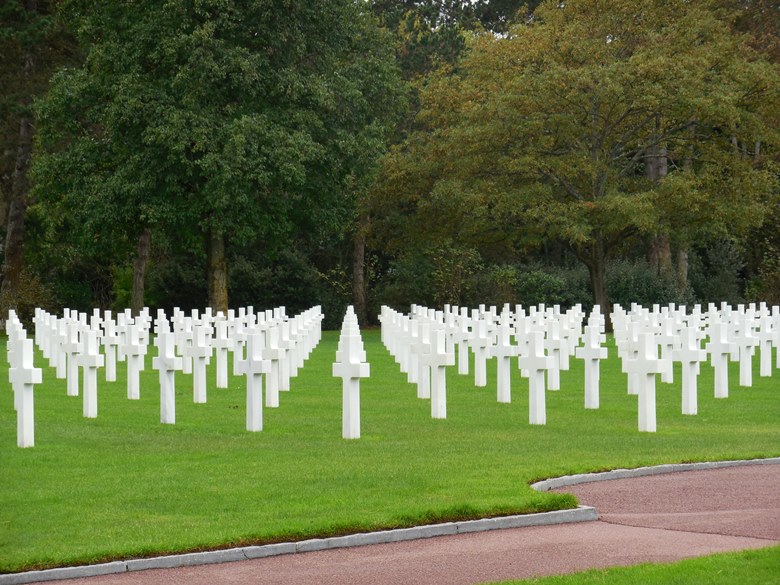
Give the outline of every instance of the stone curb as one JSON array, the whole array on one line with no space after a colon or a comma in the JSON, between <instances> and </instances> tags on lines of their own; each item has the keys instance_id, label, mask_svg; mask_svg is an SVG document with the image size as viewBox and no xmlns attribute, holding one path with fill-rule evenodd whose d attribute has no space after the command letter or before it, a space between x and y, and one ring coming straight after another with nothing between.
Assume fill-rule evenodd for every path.
<instances>
[{"instance_id":1,"label":"stone curb","mask_svg":"<svg viewBox=\"0 0 780 585\"><path fill-rule=\"evenodd\" d=\"M753 465L763 465L780 464L780 457L759 459L672 464L668 464L630 469L618 469L604 472L579 474L548 479L531 484L531 488L542 492L578 484L618 479L632 478L645 476L688 471L713 469Z\"/></svg>"},{"instance_id":2,"label":"stone curb","mask_svg":"<svg viewBox=\"0 0 780 585\"><path fill-rule=\"evenodd\" d=\"M575 509L437 524L319 539L313 539L297 542L245 547L214 551L165 556L75 567L68 567L12 574L0 575L0 585L11 585L77 578L150 569L171 568L220 563L282 555L395 542L491 530L590 521L599 518L594 507L581 506Z\"/></svg>"},{"instance_id":3,"label":"stone curb","mask_svg":"<svg viewBox=\"0 0 780 585\"><path fill-rule=\"evenodd\" d=\"M213 564L273 556L349 547L388 543L450 535L492 530L591 521L598 519L597 509L587 506L580 506L575 509L446 523L320 539L312 539L304 541L155 557L146 559L136 559L75 567L67 567L19 573L0 575L0 585L12 585L95 576L133 571ZM764 459L684 464L671 464L633 469L622 469L599 473L580 474L549 479L532 484L531 488L542 491L583 483L684 471L763 464L780 464L780 457Z\"/></svg>"}]
</instances>

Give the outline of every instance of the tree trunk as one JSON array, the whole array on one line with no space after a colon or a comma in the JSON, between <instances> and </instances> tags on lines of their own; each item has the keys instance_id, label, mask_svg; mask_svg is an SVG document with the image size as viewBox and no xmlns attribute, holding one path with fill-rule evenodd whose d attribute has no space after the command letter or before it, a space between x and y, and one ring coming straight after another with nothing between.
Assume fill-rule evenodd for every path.
<instances>
[{"instance_id":1,"label":"tree trunk","mask_svg":"<svg viewBox=\"0 0 780 585\"><path fill-rule=\"evenodd\" d=\"M208 256L208 297L209 305L214 313L221 312L227 316L228 304L227 269L225 250L225 241L224 234L212 228L209 235Z\"/></svg>"},{"instance_id":2,"label":"tree trunk","mask_svg":"<svg viewBox=\"0 0 780 585\"><path fill-rule=\"evenodd\" d=\"M28 174L32 152L33 132L32 118L28 115L22 115L20 122L19 135L15 165L12 177L11 196L8 214L4 258L3 278L0 291L12 306L16 306L16 297L23 266L23 250L25 226L24 221L27 205L27 196L29 188ZM24 70L25 78L33 74L34 62L32 53L28 51L25 57ZM37 11L37 0L27 0L25 7L28 12ZM30 105L28 100L25 106Z\"/></svg>"},{"instance_id":3,"label":"tree trunk","mask_svg":"<svg viewBox=\"0 0 780 585\"><path fill-rule=\"evenodd\" d=\"M611 310L609 299L606 274L606 269L607 259L602 242L596 241L587 255L588 256L578 255L588 268L594 305L598 305L605 320L606 332L612 332L612 326L610 314Z\"/></svg>"},{"instance_id":4,"label":"tree trunk","mask_svg":"<svg viewBox=\"0 0 780 585\"><path fill-rule=\"evenodd\" d=\"M689 254L687 245L683 245L681 244L678 250L677 259L676 287L678 293L683 294L688 290L689 286L688 280L689 260Z\"/></svg>"},{"instance_id":5,"label":"tree trunk","mask_svg":"<svg viewBox=\"0 0 780 585\"><path fill-rule=\"evenodd\" d=\"M29 168L33 133L31 121L28 117L23 117L20 124L20 131L15 168L13 172L11 198L8 215L4 257L2 292L9 302L14 303L23 266L23 250L25 226L24 221L27 205L28 180L27 173Z\"/></svg>"},{"instance_id":6,"label":"tree trunk","mask_svg":"<svg viewBox=\"0 0 780 585\"><path fill-rule=\"evenodd\" d=\"M671 278L674 271L670 238L668 234L661 234L656 237L656 245L658 252L658 274L666 278Z\"/></svg>"},{"instance_id":7,"label":"tree trunk","mask_svg":"<svg viewBox=\"0 0 780 585\"><path fill-rule=\"evenodd\" d=\"M667 278L671 278L673 274L673 265L670 238L668 234L660 233L651 237L648 252L648 262L652 271L656 274Z\"/></svg>"},{"instance_id":8,"label":"tree trunk","mask_svg":"<svg viewBox=\"0 0 780 585\"><path fill-rule=\"evenodd\" d=\"M131 307L133 315L139 315L144 303L145 278L151 243L151 232L150 228L146 228L139 237L137 251L137 255L133 265L133 281L131 301Z\"/></svg>"},{"instance_id":9,"label":"tree trunk","mask_svg":"<svg viewBox=\"0 0 780 585\"><path fill-rule=\"evenodd\" d=\"M352 270L352 295L353 305L360 324L365 327L368 324L367 301L365 271L365 253L367 232L369 220L368 214L364 212L360 214L356 232L354 236L353 247Z\"/></svg>"},{"instance_id":10,"label":"tree trunk","mask_svg":"<svg viewBox=\"0 0 780 585\"><path fill-rule=\"evenodd\" d=\"M651 138L653 144L648 147L645 163L646 176L656 187L668 175L668 162L666 146L658 141L657 137L662 130L660 118L656 119L656 133ZM648 252L648 259L652 269L658 274L667 277L671 277L673 270L670 239L668 234L662 232L657 234L651 239L650 248Z\"/></svg>"}]
</instances>

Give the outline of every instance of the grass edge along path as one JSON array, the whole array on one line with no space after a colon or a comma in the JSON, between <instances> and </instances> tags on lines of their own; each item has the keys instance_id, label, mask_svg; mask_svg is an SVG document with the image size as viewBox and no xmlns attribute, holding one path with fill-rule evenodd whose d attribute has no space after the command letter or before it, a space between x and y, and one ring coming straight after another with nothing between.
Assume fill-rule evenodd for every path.
<instances>
[{"instance_id":1,"label":"grass edge along path","mask_svg":"<svg viewBox=\"0 0 780 585\"><path fill-rule=\"evenodd\" d=\"M159 386L148 355L139 402L125 399L123 363L116 384L100 383L98 419L81 417L81 398L66 397L64 380L56 380L52 369L44 367L44 383L36 389L36 447L18 450L11 392L0 391L0 573L340 535L447 521L572 508L577 504L573 495L534 492L528 484L549 477L665 463L764 458L778 455L780 402L776 379L754 377L754 388L738 388L736 364L732 366L730 399L713 399L711 367L703 363L699 380L699 416L680 415L679 369L673 385L658 384L658 433L639 433L636 429L636 397L626 395L626 380L611 344L609 360L602 364L602 399L599 411L583 410L581 360L571 360L571 371L561 373L562 390L547 393L548 425L528 425L527 383L514 368L512 404L496 403L495 366L490 364L487 388L475 388L472 377L448 371L448 419L431 420L429 401L416 399L416 391L380 343L378 331L365 331L364 338L372 375L361 383L362 438L353 442L341 439L341 381L330 376L338 332L328 332L277 409L266 409L264 431L256 434L244 431L245 380L232 376L227 391L209 387L208 404L192 404L192 377L177 373L177 425L159 424ZM7 377L7 365L0 363L0 379Z\"/></svg>"},{"instance_id":2,"label":"grass edge along path","mask_svg":"<svg viewBox=\"0 0 780 585\"><path fill-rule=\"evenodd\" d=\"M776 545L765 548L723 553L693 558L666 564L650 563L621 567L612 567L604 569L594 569L572 574L496 582L490 585L632 585L639 583L646 585L688 585L692 583L706 583L710 585L731 585L735 583L742 585L775 585L780 577L780 546Z\"/></svg>"}]
</instances>

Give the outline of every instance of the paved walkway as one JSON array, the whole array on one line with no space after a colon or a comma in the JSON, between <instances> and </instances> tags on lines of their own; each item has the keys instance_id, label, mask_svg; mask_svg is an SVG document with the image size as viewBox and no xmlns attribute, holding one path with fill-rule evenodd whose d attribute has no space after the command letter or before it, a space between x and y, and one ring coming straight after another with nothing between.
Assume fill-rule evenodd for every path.
<instances>
[{"instance_id":1,"label":"paved walkway","mask_svg":"<svg viewBox=\"0 0 780 585\"><path fill-rule=\"evenodd\" d=\"M596 506L601 516L596 522L511 529L282 556L213 565L152 570L62 581L63 585L230 584L306 584L329 585L367 583L376 584L466 584L574 572L592 568L652 562L666 562L719 552L765 547L780 542L780 464L746 466L604 481L559 489L576 494L582 504Z\"/></svg>"}]
</instances>

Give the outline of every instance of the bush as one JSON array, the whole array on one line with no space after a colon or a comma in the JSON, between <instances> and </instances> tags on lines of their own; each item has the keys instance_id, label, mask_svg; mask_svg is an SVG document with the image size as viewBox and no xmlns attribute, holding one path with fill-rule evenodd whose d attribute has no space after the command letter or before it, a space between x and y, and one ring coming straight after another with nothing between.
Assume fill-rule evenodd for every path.
<instances>
[{"instance_id":1,"label":"bush","mask_svg":"<svg viewBox=\"0 0 780 585\"><path fill-rule=\"evenodd\" d=\"M689 282L695 297L701 304L726 302L735 305L744 301L741 291L740 271L744 268L743 258L736 246L728 240L723 240L709 245L690 254Z\"/></svg>"},{"instance_id":2,"label":"bush","mask_svg":"<svg viewBox=\"0 0 780 585\"><path fill-rule=\"evenodd\" d=\"M37 274L25 270L21 272L16 295L11 295L7 290L0 294L0 314L4 320L12 308L26 328L30 329L36 308L41 308L51 312L56 310L53 294L41 281Z\"/></svg>"},{"instance_id":3,"label":"bush","mask_svg":"<svg viewBox=\"0 0 780 585\"><path fill-rule=\"evenodd\" d=\"M746 295L747 299L752 302L766 302L769 306L780 305L780 251L768 242L765 242L765 251L758 272L758 276L752 280L747 288Z\"/></svg>"},{"instance_id":4,"label":"bush","mask_svg":"<svg viewBox=\"0 0 780 585\"><path fill-rule=\"evenodd\" d=\"M618 304L627 309L633 302L648 307L654 304L683 303L687 301L678 295L674 280L657 274L645 260L630 261L626 260L611 261L607 268L607 283L610 301L613 305Z\"/></svg>"}]
</instances>

